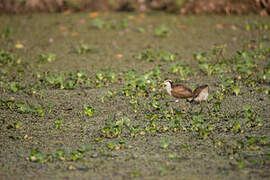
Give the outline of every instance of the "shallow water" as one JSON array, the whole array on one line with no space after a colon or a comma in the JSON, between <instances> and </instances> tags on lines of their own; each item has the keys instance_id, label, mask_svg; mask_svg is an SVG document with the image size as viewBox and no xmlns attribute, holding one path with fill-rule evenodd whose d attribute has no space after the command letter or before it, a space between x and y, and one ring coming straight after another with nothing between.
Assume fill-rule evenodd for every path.
<instances>
[{"instance_id":1,"label":"shallow water","mask_svg":"<svg viewBox=\"0 0 270 180\"><path fill-rule=\"evenodd\" d=\"M270 18L252 15L246 16L181 16L155 13L149 14L127 14L123 13L99 14L99 18L103 21L101 30L93 26L93 20L88 13L79 13L75 14L42 14L6 16L0 16L0 32L2 31L0 42L0 49L14 54L21 59L22 63L0 66L1 71L0 144L1 179L39 178L44 179L61 178L65 179L74 178L84 179L88 178L107 179L202 179L266 179L270 178L269 167L269 97L269 81L248 86L242 81L240 95L228 93L224 99L216 100L214 94L219 90L220 74L235 79L240 76L231 72L216 74L208 76L199 69L198 62L192 54L205 51L209 53L214 45L227 44L224 59L234 56L237 50L247 49L254 51L261 46L269 48L269 29L257 29L247 30L247 24L266 24L270 22ZM178 81L183 78L182 75L170 73L172 63L187 63L192 71L184 78L184 82L193 88L202 84L208 84L210 88L210 96L214 98L203 104L202 120L196 121L201 116L196 113L200 105L191 106L182 99L179 104L169 102L175 99L165 95L165 89L158 84L168 78ZM149 75L156 83L147 95L127 97L117 91L126 87L126 71L135 70L140 75L147 71L158 67L161 71L157 77ZM79 81L75 88L60 88L37 80L39 75L44 76L43 71L56 76L60 73L77 72L86 72L91 80L90 85L82 88ZM119 136L105 137L102 131L108 121L118 121L127 116L132 124L140 127L141 131L132 135L129 125L123 126ZM163 50L175 54L174 62L157 60L150 62L139 60L137 56L147 48L154 51ZM165 112L182 110L181 121L188 130L171 128L169 124L175 118L164 117L161 112L162 108ZM252 106L253 118L260 117L262 124L238 128L237 122L245 123L246 117L242 106ZM154 132L146 130L152 120L147 119L148 103L152 107L160 106L152 111L157 114L158 129ZM111 82L104 77L100 88L96 77L98 72L115 72L116 78ZM264 59L256 58L257 68L251 79L266 67L270 57L268 52ZM170 32L164 37L158 37L155 33L155 28L161 25L168 27ZM51 54L57 55L53 62L40 62L40 54ZM91 50L84 54L77 54L73 48L85 44ZM95 107L93 115L89 116L85 114L84 103ZM115 90L118 94L102 101L102 95ZM91 150L80 151L80 145L91 145ZM246 136L255 136L261 138L251 143ZM162 94L155 105L153 101L155 94ZM5 28L10 28L12 32L8 35L3 35ZM12 91L12 82L18 82L23 88L15 86ZM64 153L63 157L55 155L60 148ZM221 102L221 110L215 110L217 102ZM21 108L20 103L31 109L28 111ZM31 150L37 148L40 153L31 154ZM131 100L139 101L138 105L132 105ZM194 125L194 121L201 123L201 127ZM72 159L76 155L81 156L76 160ZM58 121L61 128L55 128ZM66 73L62 78L70 78ZM24 48L19 48L18 44L22 44ZM42 107L40 111L35 105ZM210 106L209 110L204 106Z\"/></svg>"}]
</instances>

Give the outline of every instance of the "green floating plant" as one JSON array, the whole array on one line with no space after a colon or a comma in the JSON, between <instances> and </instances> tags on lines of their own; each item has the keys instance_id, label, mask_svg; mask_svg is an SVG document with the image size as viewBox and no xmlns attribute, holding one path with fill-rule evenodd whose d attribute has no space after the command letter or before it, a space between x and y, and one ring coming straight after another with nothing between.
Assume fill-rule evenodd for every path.
<instances>
[{"instance_id":1,"label":"green floating plant","mask_svg":"<svg viewBox=\"0 0 270 180\"><path fill-rule=\"evenodd\" d=\"M169 147L170 143L170 139L169 138L165 138L161 140L160 143L160 147L164 149L167 149Z\"/></svg>"},{"instance_id":2,"label":"green floating plant","mask_svg":"<svg viewBox=\"0 0 270 180\"><path fill-rule=\"evenodd\" d=\"M246 26L245 25L247 31L256 30L266 31L270 30L270 25L269 23L257 22L253 22L251 23L247 23Z\"/></svg>"},{"instance_id":3,"label":"green floating plant","mask_svg":"<svg viewBox=\"0 0 270 180\"><path fill-rule=\"evenodd\" d=\"M190 75L191 71L191 69L189 65L184 63L176 63L172 64L170 69L169 72L179 75L180 75L180 79L183 80L185 80L187 76L188 77Z\"/></svg>"},{"instance_id":4,"label":"green floating plant","mask_svg":"<svg viewBox=\"0 0 270 180\"><path fill-rule=\"evenodd\" d=\"M47 155L40 152L38 148L34 149L32 149L30 154L29 156L29 160L33 162L40 162L42 163L47 162L48 159L47 158L48 156Z\"/></svg>"},{"instance_id":5,"label":"green floating plant","mask_svg":"<svg viewBox=\"0 0 270 180\"><path fill-rule=\"evenodd\" d=\"M91 83L91 81L89 77L83 72L82 71L79 71L75 72L63 72L57 73L49 72L45 72L42 74L38 73L37 75L38 83L43 86L52 88L61 89L73 89L77 87L89 87Z\"/></svg>"},{"instance_id":6,"label":"green floating plant","mask_svg":"<svg viewBox=\"0 0 270 180\"><path fill-rule=\"evenodd\" d=\"M73 47L75 53L80 54L86 54L91 52L94 53L98 52L99 48L100 47L95 46L91 45L93 46L84 43L80 43L80 45L76 46Z\"/></svg>"},{"instance_id":7,"label":"green floating plant","mask_svg":"<svg viewBox=\"0 0 270 180\"><path fill-rule=\"evenodd\" d=\"M38 63L41 64L48 63L46 62L50 63L56 60L56 55L52 53L48 53L50 54L40 54L38 59Z\"/></svg>"},{"instance_id":8,"label":"green floating plant","mask_svg":"<svg viewBox=\"0 0 270 180\"><path fill-rule=\"evenodd\" d=\"M151 49L147 49L143 50L138 56L135 57L139 60L148 61L146 62L162 61L166 62L171 61L175 61L176 57L176 54L174 54L170 52L164 50L158 49L155 50Z\"/></svg>"},{"instance_id":9,"label":"green floating plant","mask_svg":"<svg viewBox=\"0 0 270 180\"><path fill-rule=\"evenodd\" d=\"M257 66L257 65L254 60L250 53L247 51L237 51L237 55L236 56L237 60L235 66L234 65L234 70L239 71L237 72L243 73L249 75L251 75L255 70Z\"/></svg>"},{"instance_id":10,"label":"green floating plant","mask_svg":"<svg viewBox=\"0 0 270 180\"><path fill-rule=\"evenodd\" d=\"M20 64L21 60L21 59L16 57L15 54L5 51L0 49L0 67L5 65L12 66Z\"/></svg>"},{"instance_id":11,"label":"green floating plant","mask_svg":"<svg viewBox=\"0 0 270 180\"><path fill-rule=\"evenodd\" d=\"M60 127L62 123L62 119L58 119L60 118L57 119L54 121L55 129L60 129Z\"/></svg>"},{"instance_id":12,"label":"green floating plant","mask_svg":"<svg viewBox=\"0 0 270 180\"><path fill-rule=\"evenodd\" d=\"M92 116L94 114L95 110L95 108L87 104L84 104L85 114L88 116Z\"/></svg>"},{"instance_id":13,"label":"green floating plant","mask_svg":"<svg viewBox=\"0 0 270 180\"><path fill-rule=\"evenodd\" d=\"M168 36L170 32L170 28L168 26L164 25L160 25L160 26L155 27L154 31L156 36L160 37L164 37Z\"/></svg>"},{"instance_id":14,"label":"green floating plant","mask_svg":"<svg viewBox=\"0 0 270 180\"><path fill-rule=\"evenodd\" d=\"M101 19L99 18L95 18L92 22L93 26L99 29L101 29L105 26L105 22Z\"/></svg>"},{"instance_id":15,"label":"green floating plant","mask_svg":"<svg viewBox=\"0 0 270 180\"><path fill-rule=\"evenodd\" d=\"M12 28L8 26L6 26L6 28L5 26L1 32L1 37L4 39L8 38L12 35L13 31L13 28Z\"/></svg>"}]
</instances>

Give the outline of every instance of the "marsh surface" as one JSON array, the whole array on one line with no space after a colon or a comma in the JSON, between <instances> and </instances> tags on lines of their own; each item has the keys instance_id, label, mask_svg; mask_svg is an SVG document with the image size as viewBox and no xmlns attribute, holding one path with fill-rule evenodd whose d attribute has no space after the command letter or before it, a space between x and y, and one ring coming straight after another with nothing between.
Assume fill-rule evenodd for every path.
<instances>
[{"instance_id":1,"label":"marsh surface","mask_svg":"<svg viewBox=\"0 0 270 180\"><path fill-rule=\"evenodd\" d=\"M270 85L270 18L255 16L180 16L164 14L93 14L85 13L65 14L41 14L0 17L0 130L0 179L21 179L26 178L53 179L57 178L70 179L128 179L132 178L143 179L269 179L270 157L270 110ZM208 84L210 89L210 96L208 103L198 104L193 106L183 100L176 104L173 98L167 95L161 83L168 78L178 82L183 82L193 89L199 85Z\"/></svg>"}]
</instances>

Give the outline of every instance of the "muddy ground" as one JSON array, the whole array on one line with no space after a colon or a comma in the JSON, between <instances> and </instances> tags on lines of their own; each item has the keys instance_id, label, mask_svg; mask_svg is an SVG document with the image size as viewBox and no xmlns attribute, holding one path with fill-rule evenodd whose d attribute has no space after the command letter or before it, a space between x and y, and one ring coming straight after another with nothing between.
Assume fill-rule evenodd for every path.
<instances>
[{"instance_id":1,"label":"muddy ground","mask_svg":"<svg viewBox=\"0 0 270 180\"><path fill-rule=\"evenodd\" d=\"M136 14L116 13L110 14L86 13L44 14L5 16L0 16L0 130L0 179L171 179L270 179L270 155L270 110L270 85L270 18L252 15L246 16L180 16L164 14ZM173 97L168 96L162 83L166 79L184 83L193 89L199 85L208 84L210 91L208 102L193 105L183 100L176 104Z\"/></svg>"}]
</instances>

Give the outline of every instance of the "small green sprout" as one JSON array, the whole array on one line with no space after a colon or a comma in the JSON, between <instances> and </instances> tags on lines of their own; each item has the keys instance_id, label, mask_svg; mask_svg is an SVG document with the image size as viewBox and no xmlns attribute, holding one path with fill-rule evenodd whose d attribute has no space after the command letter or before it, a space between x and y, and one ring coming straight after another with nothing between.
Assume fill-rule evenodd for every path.
<instances>
[{"instance_id":1,"label":"small green sprout","mask_svg":"<svg viewBox=\"0 0 270 180\"><path fill-rule=\"evenodd\" d=\"M231 131L235 133L239 133L239 132L243 133L245 131L241 130L242 126L242 124L241 123L237 121L233 121L232 125L231 126Z\"/></svg>"},{"instance_id":2,"label":"small green sprout","mask_svg":"<svg viewBox=\"0 0 270 180\"><path fill-rule=\"evenodd\" d=\"M165 25L161 25L157 27L154 29L154 31L156 36L161 37L165 37L169 35L170 31L169 27Z\"/></svg>"},{"instance_id":3,"label":"small green sprout","mask_svg":"<svg viewBox=\"0 0 270 180\"><path fill-rule=\"evenodd\" d=\"M173 159L177 157L177 154L175 153L169 153L168 156L169 158Z\"/></svg>"},{"instance_id":4,"label":"small green sprout","mask_svg":"<svg viewBox=\"0 0 270 180\"><path fill-rule=\"evenodd\" d=\"M121 26L123 29L127 28L129 23L128 24L128 19L127 18L123 18L121 21Z\"/></svg>"},{"instance_id":5,"label":"small green sprout","mask_svg":"<svg viewBox=\"0 0 270 180\"><path fill-rule=\"evenodd\" d=\"M19 103L16 103L17 109L18 107L18 112L23 113L29 113L33 110L24 104L26 103L21 102L17 102Z\"/></svg>"},{"instance_id":6,"label":"small green sprout","mask_svg":"<svg viewBox=\"0 0 270 180\"><path fill-rule=\"evenodd\" d=\"M14 123L14 127L15 129L19 129L21 127L21 123L18 121Z\"/></svg>"},{"instance_id":7,"label":"small green sprout","mask_svg":"<svg viewBox=\"0 0 270 180\"><path fill-rule=\"evenodd\" d=\"M78 54L86 54L92 52L94 52L92 53L98 52L99 48L100 47L95 46L91 46L87 44L81 43L80 44L80 45L72 47L74 48L74 52Z\"/></svg>"},{"instance_id":8,"label":"small green sprout","mask_svg":"<svg viewBox=\"0 0 270 180\"><path fill-rule=\"evenodd\" d=\"M154 56L154 52L150 49L147 49L143 51L138 55L140 56L137 56L137 59L142 60L149 62L153 62L157 59L155 55Z\"/></svg>"},{"instance_id":9,"label":"small green sprout","mask_svg":"<svg viewBox=\"0 0 270 180\"><path fill-rule=\"evenodd\" d=\"M111 150L113 150L117 147L116 146L113 142L111 142L107 144L107 148Z\"/></svg>"},{"instance_id":10,"label":"small green sprout","mask_svg":"<svg viewBox=\"0 0 270 180\"><path fill-rule=\"evenodd\" d=\"M87 104L84 104L85 114L88 116L92 116L94 114L95 110L95 108Z\"/></svg>"},{"instance_id":11,"label":"small green sprout","mask_svg":"<svg viewBox=\"0 0 270 180\"><path fill-rule=\"evenodd\" d=\"M102 19L98 18L94 19L92 22L94 27L99 28L97 29L102 29L104 27L105 23Z\"/></svg>"},{"instance_id":12,"label":"small green sprout","mask_svg":"<svg viewBox=\"0 0 270 180\"><path fill-rule=\"evenodd\" d=\"M111 83L115 82L116 78L116 74L113 72L108 72L106 75L107 80Z\"/></svg>"},{"instance_id":13,"label":"small green sprout","mask_svg":"<svg viewBox=\"0 0 270 180\"><path fill-rule=\"evenodd\" d=\"M233 87L233 92L237 97L239 95L240 91L240 87L238 86L233 86L232 89Z\"/></svg>"},{"instance_id":14,"label":"small green sprout","mask_svg":"<svg viewBox=\"0 0 270 180\"><path fill-rule=\"evenodd\" d=\"M203 53L197 52L199 53L194 53L193 56L195 60L202 61L207 61L208 60L207 55L207 53L205 52L201 52Z\"/></svg>"},{"instance_id":15,"label":"small green sprout","mask_svg":"<svg viewBox=\"0 0 270 180\"><path fill-rule=\"evenodd\" d=\"M2 50L0 50L0 66L7 65L15 65L16 63L17 58L16 57L15 55L9 52Z\"/></svg>"},{"instance_id":16,"label":"small green sprout","mask_svg":"<svg viewBox=\"0 0 270 180\"><path fill-rule=\"evenodd\" d=\"M145 33L146 32L144 28L143 27L139 27L135 30L140 33Z\"/></svg>"},{"instance_id":17,"label":"small green sprout","mask_svg":"<svg viewBox=\"0 0 270 180\"><path fill-rule=\"evenodd\" d=\"M12 35L13 31L13 29L11 27L8 26L4 27L4 28L1 33L1 37L4 39L8 38Z\"/></svg>"},{"instance_id":18,"label":"small green sprout","mask_svg":"<svg viewBox=\"0 0 270 180\"><path fill-rule=\"evenodd\" d=\"M57 158L58 159L63 161L67 159L64 157L64 151L61 149L57 149L59 150L55 150L57 151L53 153L53 157Z\"/></svg>"},{"instance_id":19,"label":"small green sprout","mask_svg":"<svg viewBox=\"0 0 270 180\"><path fill-rule=\"evenodd\" d=\"M29 160L33 162L40 162L42 163L47 161L47 155L44 154L39 151L37 147L36 149L32 149L31 152L29 156Z\"/></svg>"},{"instance_id":20,"label":"small green sprout","mask_svg":"<svg viewBox=\"0 0 270 180\"><path fill-rule=\"evenodd\" d=\"M160 143L161 148L165 149L169 147L170 143L170 139L169 138L165 138L161 140Z\"/></svg>"},{"instance_id":21,"label":"small green sprout","mask_svg":"<svg viewBox=\"0 0 270 180\"><path fill-rule=\"evenodd\" d=\"M171 65L171 68L169 72L171 72L175 74L180 75L180 79L183 80L185 80L188 75L190 75L191 71L190 66L186 64L180 63L175 63Z\"/></svg>"},{"instance_id":22,"label":"small green sprout","mask_svg":"<svg viewBox=\"0 0 270 180\"><path fill-rule=\"evenodd\" d=\"M50 54L40 54L38 61L40 63L45 63L50 62L48 63L55 61L56 59L56 55L52 53L48 53Z\"/></svg>"},{"instance_id":23,"label":"small green sprout","mask_svg":"<svg viewBox=\"0 0 270 180\"><path fill-rule=\"evenodd\" d=\"M174 61L176 59L176 55L172 53L162 50L161 49L158 53L158 55L162 61L166 61L164 62L170 61Z\"/></svg>"},{"instance_id":24,"label":"small green sprout","mask_svg":"<svg viewBox=\"0 0 270 180\"><path fill-rule=\"evenodd\" d=\"M55 126L56 129L60 129L60 127L62 123L62 119L58 119L60 118L56 119L54 122Z\"/></svg>"},{"instance_id":25,"label":"small green sprout","mask_svg":"<svg viewBox=\"0 0 270 180\"><path fill-rule=\"evenodd\" d=\"M243 160L239 160L237 163L237 167L240 169L242 169L246 167L246 165L244 161Z\"/></svg>"},{"instance_id":26,"label":"small green sprout","mask_svg":"<svg viewBox=\"0 0 270 180\"><path fill-rule=\"evenodd\" d=\"M30 107L32 110L32 112L39 116L43 117L45 114L45 113L42 106L40 105L31 105Z\"/></svg>"},{"instance_id":27,"label":"small green sprout","mask_svg":"<svg viewBox=\"0 0 270 180\"><path fill-rule=\"evenodd\" d=\"M18 91L19 87L18 88L18 83L14 82L11 82L10 85L10 90L14 93L16 93Z\"/></svg>"},{"instance_id":28,"label":"small green sprout","mask_svg":"<svg viewBox=\"0 0 270 180\"><path fill-rule=\"evenodd\" d=\"M219 111L221 108L221 103L222 102L218 101L216 102L215 103L216 107L214 108L217 109Z\"/></svg>"},{"instance_id":29,"label":"small green sprout","mask_svg":"<svg viewBox=\"0 0 270 180\"><path fill-rule=\"evenodd\" d=\"M77 150L77 151L71 153L71 158L70 159L71 161L75 161L79 159L82 159L84 157L83 152Z\"/></svg>"}]
</instances>

